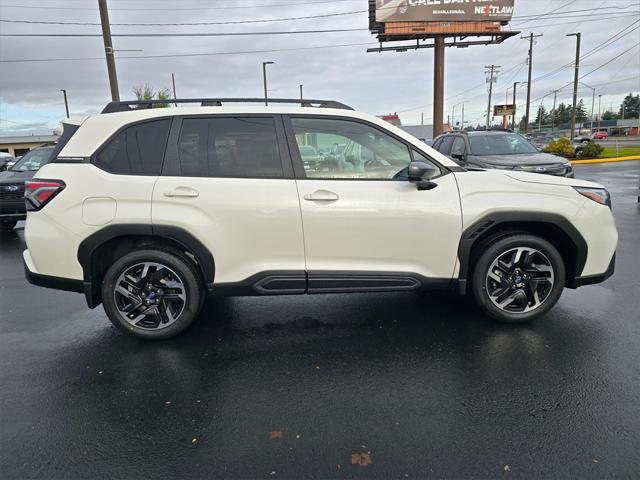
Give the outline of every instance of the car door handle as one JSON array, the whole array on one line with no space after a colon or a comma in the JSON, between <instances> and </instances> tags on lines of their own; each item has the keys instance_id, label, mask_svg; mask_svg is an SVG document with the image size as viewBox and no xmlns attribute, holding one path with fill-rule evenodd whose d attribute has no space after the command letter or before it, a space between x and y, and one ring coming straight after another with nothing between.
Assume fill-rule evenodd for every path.
<instances>
[{"instance_id":1,"label":"car door handle","mask_svg":"<svg viewBox=\"0 0 640 480\"><path fill-rule=\"evenodd\" d=\"M166 197L198 197L200 192L190 187L183 186L179 186L174 189L166 191L162 194Z\"/></svg>"},{"instance_id":2,"label":"car door handle","mask_svg":"<svg viewBox=\"0 0 640 480\"><path fill-rule=\"evenodd\" d=\"M305 194L303 198L307 201L326 202L330 202L337 201L340 197L335 193L330 191L324 190L318 190L311 194Z\"/></svg>"}]
</instances>

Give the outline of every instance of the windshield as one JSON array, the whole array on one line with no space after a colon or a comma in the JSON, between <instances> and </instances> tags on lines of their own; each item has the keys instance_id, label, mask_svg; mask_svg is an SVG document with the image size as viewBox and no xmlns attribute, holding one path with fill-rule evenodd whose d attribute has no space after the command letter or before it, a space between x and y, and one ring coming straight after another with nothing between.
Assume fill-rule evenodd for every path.
<instances>
[{"instance_id":1,"label":"windshield","mask_svg":"<svg viewBox=\"0 0 640 480\"><path fill-rule=\"evenodd\" d=\"M526 154L537 153L538 151L532 144L519 134L512 133L510 134L497 134L475 135L469 135L469 141L472 154L481 156L488 155L499 155Z\"/></svg>"},{"instance_id":2,"label":"windshield","mask_svg":"<svg viewBox=\"0 0 640 480\"><path fill-rule=\"evenodd\" d=\"M50 147L46 148L41 148L32 150L25 154L11 169L13 171L37 171L43 164L47 162L54 147Z\"/></svg>"}]
</instances>

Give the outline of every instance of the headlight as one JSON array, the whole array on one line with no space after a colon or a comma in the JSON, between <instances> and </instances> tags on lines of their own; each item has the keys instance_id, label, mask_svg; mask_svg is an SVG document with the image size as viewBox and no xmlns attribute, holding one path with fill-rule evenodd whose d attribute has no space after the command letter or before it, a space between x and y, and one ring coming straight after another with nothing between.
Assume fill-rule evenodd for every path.
<instances>
[{"instance_id":1,"label":"headlight","mask_svg":"<svg viewBox=\"0 0 640 480\"><path fill-rule=\"evenodd\" d=\"M582 195L600 204L605 205L611 208L611 200L609 192L605 189L592 188L580 187L574 187L575 190Z\"/></svg>"}]
</instances>

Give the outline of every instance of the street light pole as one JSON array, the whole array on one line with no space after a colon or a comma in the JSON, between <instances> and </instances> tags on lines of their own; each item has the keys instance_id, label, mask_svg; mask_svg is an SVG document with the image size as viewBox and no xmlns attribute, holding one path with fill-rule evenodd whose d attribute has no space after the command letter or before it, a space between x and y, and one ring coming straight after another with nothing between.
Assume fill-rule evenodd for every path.
<instances>
[{"instance_id":1,"label":"street light pole","mask_svg":"<svg viewBox=\"0 0 640 480\"><path fill-rule=\"evenodd\" d=\"M303 84L301 84L299 85L300 95L300 99L302 102L303 98Z\"/></svg>"},{"instance_id":2,"label":"street light pole","mask_svg":"<svg viewBox=\"0 0 640 480\"><path fill-rule=\"evenodd\" d=\"M268 95L267 82L266 69L266 65L272 64L275 62L269 61L267 62L262 62L263 78L264 92L265 106L268 106Z\"/></svg>"},{"instance_id":3,"label":"street light pole","mask_svg":"<svg viewBox=\"0 0 640 480\"><path fill-rule=\"evenodd\" d=\"M62 89L59 91L63 92L65 108L66 112L66 117L68 118L70 117L69 113L68 102L67 96L66 89Z\"/></svg>"},{"instance_id":4,"label":"street light pole","mask_svg":"<svg viewBox=\"0 0 640 480\"><path fill-rule=\"evenodd\" d=\"M532 74L532 62L533 50L534 38L542 36L542 34L537 35L531 34L527 37L521 37L521 39L529 39L528 64L528 70L527 93L526 107L525 120L525 124L524 128L525 134L528 130L530 109L531 90Z\"/></svg>"},{"instance_id":5,"label":"street light pole","mask_svg":"<svg viewBox=\"0 0 640 480\"><path fill-rule=\"evenodd\" d=\"M594 113L595 95L596 89L593 87L583 82L578 82L582 85L592 90L592 103L590 115L590 126L591 130L593 128L594 118Z\"/></svg>"},{"instance_id":6,"label":"street light pole","mask_svg":"<svg viewBox=\"0 0 640 480\"><path fill-rule=\"evenodd\" d=\"M522 82L514 82L513 87L513 103L512 101L513 107L513 118L512 127L515 132L516 129L515 123L517 118L516 115L516 86Z\"/></svg>"},{"instance_id":7,"label":"street light pole","mask_svg":"<svg viewBox=\"0 0 640 480\"><path fill-rule=\"evenodd\" d=\"M580 51L581 33L580 32L576 33L568 34L566 36L576 36L576 51L575 62L574 79L573 100L573 104L571 122L571 133L570 137L572 141L575 136L575 131L577 100L577 93L579 77L579 67Z\"/></svg>"}]
</instances>

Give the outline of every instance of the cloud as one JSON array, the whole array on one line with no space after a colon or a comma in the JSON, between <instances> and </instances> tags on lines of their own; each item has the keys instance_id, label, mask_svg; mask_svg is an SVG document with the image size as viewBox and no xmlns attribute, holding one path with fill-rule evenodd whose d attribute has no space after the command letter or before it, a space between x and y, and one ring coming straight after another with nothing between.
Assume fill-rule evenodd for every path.
<instances>
[{"instance_id":1,"label":"cloud","mask_svg":"<svg viewBox=\"0 0 640 480\"><path fill-rule=\"evenodd\" d=\"M427 49L402 53L366 53L366 46L357 46L264 53L168 58L137 59L123 58L132 56L283 49L357 43L376 43L367 31L302 35L218 37L114 38L121 98L132 98L132 86L148 82L156 89L171 86L171 72L175 73L178 97L262 97L262 61L275 61L268 68L269 88L274 96L295 98L299 95L298 84L304 84L305 97L336 99L369 113L380 114L401 111L403 123L418 123L423 110L427 121L431 118L433 67L433 52ZM0 59L57 58L94 57L98 60L2 64L3 74L0 78L0 118L19 110L19 122L39 124L38 109L45 109L51 117L44 123L51 130L64 115L61 87L67 90L72 113L98 112L111 99L101 38L24 38L2 37L0 41ZM324 2L313 5L297 0L221 0L214 5L230 7L225 10L188 10L212 4L193 0L181 2L159 2L109 0L111 23L231 21L241 19L264 19L343 12L366 9L364 0ZM446 50L445 117L454 105L465 101L465 119L482 122L487 100L484 78L484 65L501 64L494 98L504 98L506 88L514 81L526 81L527 42L516 36L499 45ZM583 31L582 52L586 52L638 19L637 12L629 11L628 17L594 22L592 17L584 17L584 23L538 28L534 26L563 22L552 17L526 23L533 26L531 31L545 34L536 41L533 64L534 79L574 60L575 39L564 35L570 31ZM367 28L367 13L352 15L285 22L237 25L150 27L112 27L112 32L223 32L344 28ZM637 49L583 79L602 95L603 110L611 105L616 109L625 94L631 91L637 92L640 58ZM0 18L57 21L100 22L95 1L59 0L45 5L73 10L0 8ZM0 32L100 33L100 26L25 25L1 23ZM581 72L586 73L638 42L638 30L584 60ZM533 84L532 98L537 98L572 81L573 69L566 68ZM515 16L536 15L557 8L556 2L516 0ZM592 91L582 86L579 95L590 109ZM571 102L571 86L558 92L558 101ZM605 2L586 1L575 4L575 8L595 8ZM605 6L628 5L628 1L608 1ZM1 122L0 131L17 130L6 122ZM524 100L524 88L517 95L521 111ZM162 11L177 5L184 6L183 10ZM298 6L272 6L303 2ZM146 10L120 10L123 8L140 8ZM545 97L548 107L552 96Z\"/></svg>"}]
</instances>

